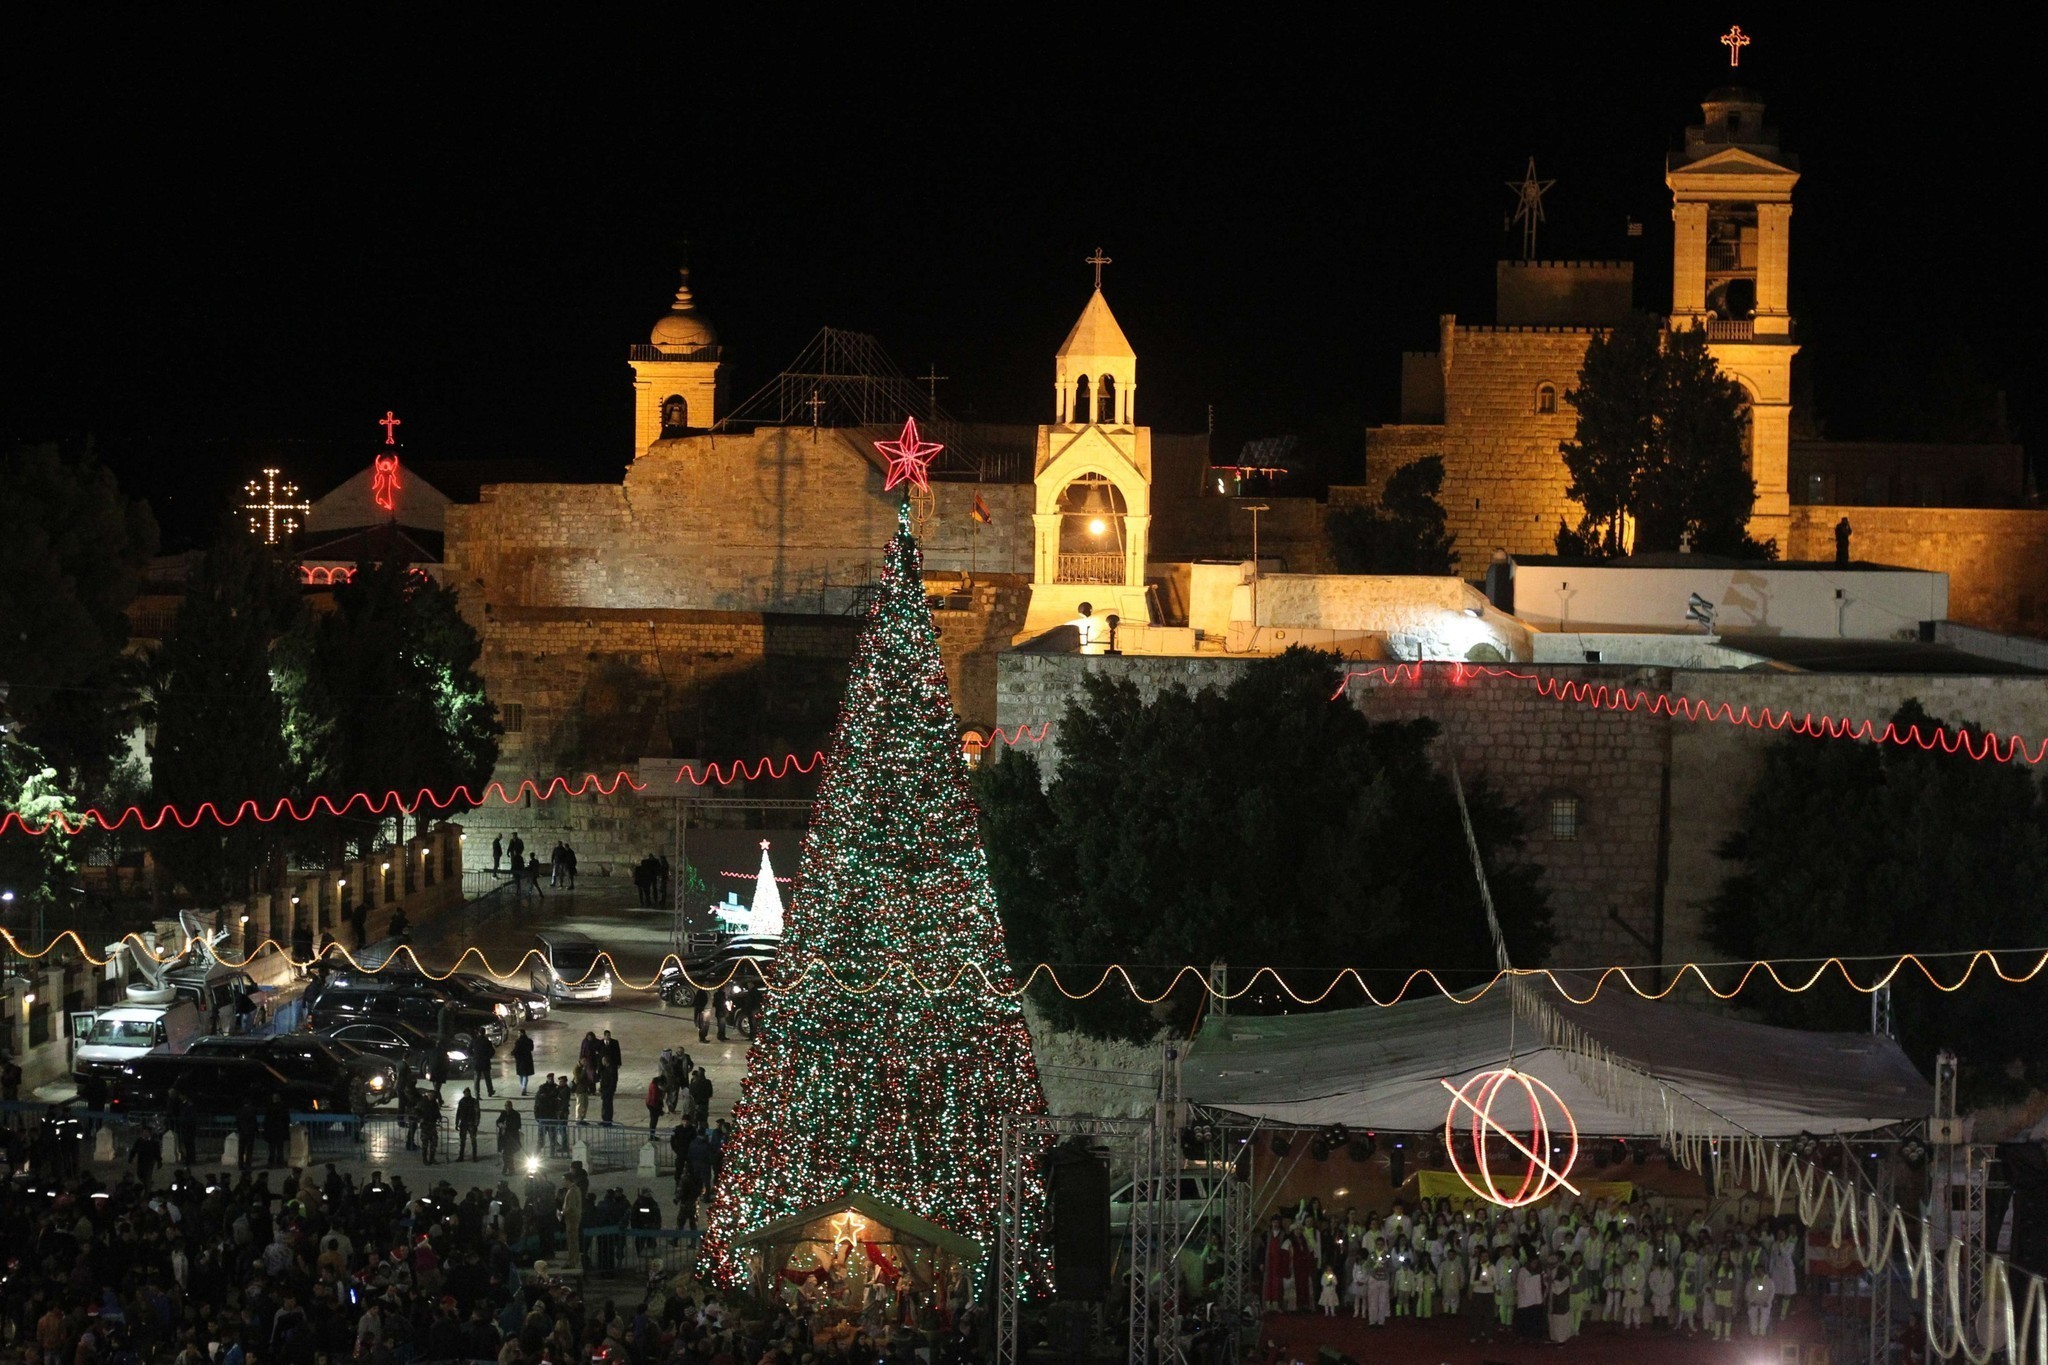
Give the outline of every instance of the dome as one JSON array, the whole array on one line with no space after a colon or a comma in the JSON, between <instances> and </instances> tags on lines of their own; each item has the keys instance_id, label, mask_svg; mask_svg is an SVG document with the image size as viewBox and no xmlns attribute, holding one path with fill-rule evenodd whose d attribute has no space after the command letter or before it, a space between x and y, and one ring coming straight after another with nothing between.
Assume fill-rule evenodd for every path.
<instances>
[{"instance_id":1,"label":"dome","mask_svg":"<svg viewBox=\"0 0 2048 1365\"><path fill-rule=\"evenodd\" d=\"M650 335L650 344L663 349L692 349L717 344L717 334L711 322L696 311L687 268L681 270L681 283L670 311L655 322Z\"/></svg>"}]
</instances>

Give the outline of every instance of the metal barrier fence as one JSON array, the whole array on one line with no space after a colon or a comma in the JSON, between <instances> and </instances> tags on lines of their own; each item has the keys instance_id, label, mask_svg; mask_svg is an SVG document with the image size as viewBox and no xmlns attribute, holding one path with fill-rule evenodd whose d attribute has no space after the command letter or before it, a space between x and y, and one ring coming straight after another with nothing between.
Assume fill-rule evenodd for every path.
<instances>
[{"instance_id":1,"label":"metal barrier fence","mask_svg":"<svg viewBox=\"0 0 2048 1365\"><path fill-rule=\"evenodd\" d=\"M166 1116L91 1111L68 1105L17 1102L0 1104L0 1120L18 1131L39 1132L48 1116L57 1116L49 1141L78 1145L62 1155L75 1162L131 1162L136 1142L145 1131L161 1142L161 1162L195 1168L266 1163L269 1153L261 1119L250 1152L242 1152L234 1115L202 1115L179 1126ZM375 1165L423 1147L421 1125L391 1109L363 1115L317 1112L292 1114L293 1136L287 1140L283 1154L285 1164L364 1162ZM677 1162L666 1127L651 1142L652 1172L643 1165L651 1144L645 1127L572 1121L561 1124L558 1142L528 1118L521 1128L522 1159L538 1155L548 1162L579 1158L592 1175L634 1172L646 1179L674 1180ZM454 1159L459 1142L450 1106L434 1130L435 1145L443 1159ZM499 1159L493 1115L486 1109L477 1139L478 1156L488 1163Z\"/></svg>"}]
</instances>

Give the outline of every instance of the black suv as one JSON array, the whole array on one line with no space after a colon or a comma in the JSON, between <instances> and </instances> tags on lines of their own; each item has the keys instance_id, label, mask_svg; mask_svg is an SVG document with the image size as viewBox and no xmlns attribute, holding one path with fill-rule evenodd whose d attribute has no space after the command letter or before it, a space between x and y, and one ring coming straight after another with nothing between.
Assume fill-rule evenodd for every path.
<instances>
[{"instance_id":1,"label":"black suv","mask_svg":"<svg viewBox=\"0 0 2048 1365\"><path fill-rule=\"evenodd\" d=\"M430 1036L440 1036L467 1051L469 1042L479 1033L490 1038L494 1046L504 1043L506 1024L493 1013L467 1004L460 998L423 985L407 989L366 989L329 984L311 1001L306 1015L308 1030L318 1033L362 1019L394 1019L408 1023Z\"/></svg>"},{"instance_id":2,"label":"black suv","mask_svg":"<svg viewBox=\"0 0 2048 1365\"><path fill-rule=\"evenodd\" d=\"M546 993L515 987L478 973L457 971L442 979L426 976L410 953L398 951L403 946L398 939L384 939L354 953L355 967L345 965L328 974L333 983L361 989L436 989L454 994L475 1007L491 1010L509 1023L540 1021L551 1012Z\"/></svg>"},{"instance_id":3,"label":"black suv","mask_svg":"<svg viewBox=\"0 0 2048 1365\"><path fill-rule=\"evenodd\" d=\"M112 1079L109 1106L115 1114L168 1113L174 1087L190 1099L203 1119L235 1114L245 1098L265 1105L273 1094L282 1095L293 1113L360 1113L355 1081L345 1073L321 1078L286 1073L256 1057L245 1055L197 1055L146 1054L128 1061Z\"/></svg>"},{"instance_id":4,"label":"black suv","mask_svg":"<svg viewBox=\"0 0 2048 1365\"><path fill-rule=\"evenodd\" d=\"M474 1078L478 1063L468 1050L451 1042L437 1042L427 1033L402 1020L364 1018L329 1028L313 1036L325 1039L363 1055L380 1058L394 1068L403 1061L417 1076L429 1075L432 1055L438 1050L446 1060L448 1077L455 1079Z\"/></svg>"},{"instance_id":5,"label":"black suv","mask_svg":"<svg viewBox=\"0 0 2048 1365\"><path fill-rule=\"evenodd\" d=\"M214 1036L197 1039L188 1047L187 1056L248 1056L263 1062L285 1075L323 1084L348 1084L358 1112L395 1100L397 1092L396 1067L379 1058L367 1056L314 1035L300 1033L263 1037L239 1036Z\"/></svg>"}]
</instances>

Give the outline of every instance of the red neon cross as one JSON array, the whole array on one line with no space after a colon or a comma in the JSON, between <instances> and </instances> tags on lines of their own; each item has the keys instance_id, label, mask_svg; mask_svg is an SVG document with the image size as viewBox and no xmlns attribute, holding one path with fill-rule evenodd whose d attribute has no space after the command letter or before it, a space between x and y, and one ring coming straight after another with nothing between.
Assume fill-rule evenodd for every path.
<instances>
[{"instance_id":1,"label":"red neon cross","mask_svg":"<svg viewBox=\"0 0 2048 1365\"><path fill-rule=\"evenodd\" d=\"M1739 25L1734 25L1729 32L1721 37L1720 41L1730 49L1730 67L1739 67L1739 58L1741 49L1751 44L1751 39L1743 33Z\"/></svg>"},{"instance_id":2,"label":"red neon cross","mask_svg":"<svg viewBox=\"0 0 2048 1365\"><path fill-rule=\"evenodd\" d=\"M386 415L376 423L386 429L386 445L395 445L395 428L402 423L402 419L397 419L393 410L387 410Z\"/></svg>"}]
</instances>

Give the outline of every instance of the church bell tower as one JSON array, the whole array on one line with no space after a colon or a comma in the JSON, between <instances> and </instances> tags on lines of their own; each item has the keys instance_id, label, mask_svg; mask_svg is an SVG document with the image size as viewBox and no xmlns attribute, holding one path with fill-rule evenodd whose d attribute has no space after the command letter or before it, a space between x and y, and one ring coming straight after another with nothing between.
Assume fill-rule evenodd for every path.
<instances>
[{"instance_id":1,"label":"church bell tower","mask_svg":"<svg viewBox=\"0 0 2048 1365\"><path fill-rule=\"evenodd\" d=\"M1150 622L1150 604L1145 583L1150 524L1151 432L1135 422L1136 356L1101 291L1100 267L1109 263L1099 250L1088 262L1097 268L1095 289L1056 355L1053 421L1038 429L1034 482L1032 594L1024 634L1027 638L1075 621L1106 622L1110 614L1133 626ZM1084 647L1099 651L1108 641L1106 626L1084 626Z\"/></svg>"},{"instance_id":2,"label":"church bell tower","mask_svg":"<svg viewBox=\"0 0 2048 1365\"><path fill-rule=\"evenodd\" d=\"M628 359L634 373L635 459L644 456L656 441L710 428L718 420L723 406L722 353L714 326L696 309L687 265L681 269L681 282L670 308L653 326L648 344L631 346Z\"/></svg>"},{"instance_id":3,"label":"church bell tower","mask_svg":"<svg viewBox=\"0 0 2048 1365\"><path fill-rule=\"evenodd\" d=\"M1703 122L1686 130L1683 149L1668 158L1666 182L1674 198L1673 296L1669 324L1674 331L1704 326L1711 354L1721 369L1741 384L1749 399L1750 470L1758 492L1749 534L1786 548L1789 519L1788 460L1791 408L1791 363L1798 350L1788 304L1789 236L1793 190L1799 178L1797 159L1781 150L1777 130L1764 124L1764 103L1755 92L1733 86L1714 90L1702 104Z\"/></svg>"}]
</instances>

